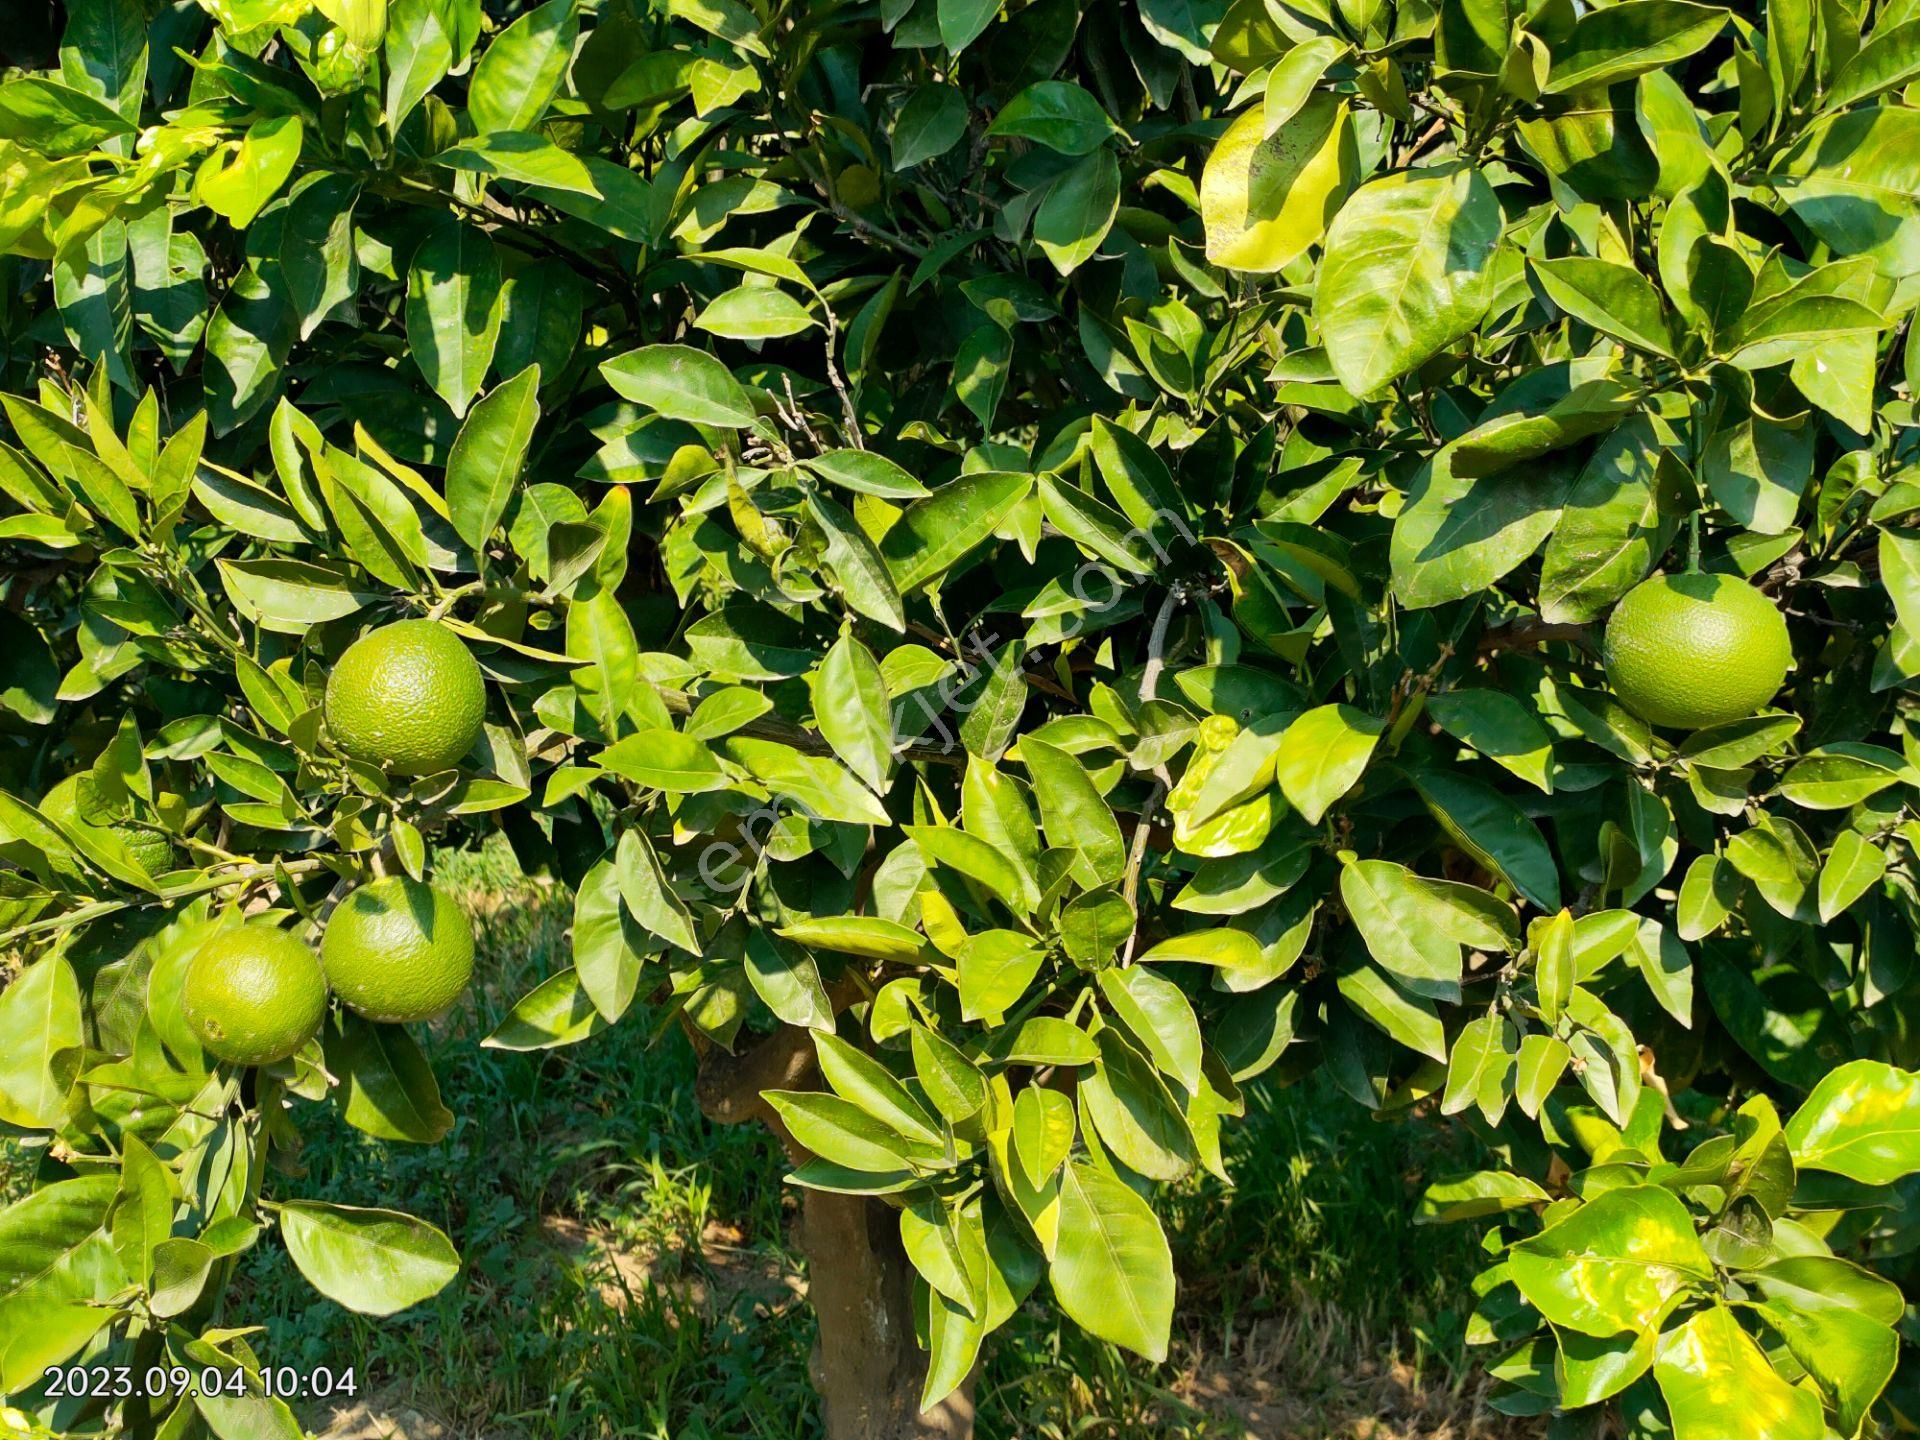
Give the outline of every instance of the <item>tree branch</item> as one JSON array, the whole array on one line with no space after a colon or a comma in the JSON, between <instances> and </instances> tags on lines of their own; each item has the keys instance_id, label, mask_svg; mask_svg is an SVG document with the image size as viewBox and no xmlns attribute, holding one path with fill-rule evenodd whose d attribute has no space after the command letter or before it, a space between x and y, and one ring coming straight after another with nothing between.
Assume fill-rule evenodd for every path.
<instances>
[{"instance_id":1,"label":"tree branch","mask_svg":"<svg viewBox=\"0 0 1920 1440\"><path fill-rule=\"evenodd\" d=\"M1479 656L1486 657L1504 650L1514 650L1554 641L1568 641L1589 650L1595 647L1588 625L1573 623L1551 623L1528 619L1490 629L1481 636L1476 648Z\"/></svg>"},{"instance_id":2,"label":"tree branch","mask_svg":"<svg viewBox=\"0 0 1920 1440\"><path fill-rule=\"evenodd\" d=\"M715 1123L731 1125L762 1120L785 1138L777 1116L761 1097L764 1090L803 1088L816 1063L810 1029L785 1024L737 1056L709 1044L702 1054L694 1090L702 1114ZM829 990L828 1001L836 1014L860 994L858 985L844 977Z\"/></svg>"}]
</instances>

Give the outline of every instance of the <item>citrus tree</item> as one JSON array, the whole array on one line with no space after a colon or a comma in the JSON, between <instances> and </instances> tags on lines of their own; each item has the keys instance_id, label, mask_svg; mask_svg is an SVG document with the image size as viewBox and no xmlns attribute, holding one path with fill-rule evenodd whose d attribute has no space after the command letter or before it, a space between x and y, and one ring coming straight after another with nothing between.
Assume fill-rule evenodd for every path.
<instances>
[{"instance_id":1,"label":"citrus tree","mask_svg":"<svg viewBox=\"0 0 1920 1440\"><path fill-rule=\"evenodd\" d=\"M565 1048L623 1022L691 1037L707 1115L775 1130L800 1193L826 1430L833 1438L967 1435L982 1341L1030 1300L1155 1361L1167 1355L1176 1284L1155 1193L1220 1159L1244 1087L1314 1070L1381 1116L1471 1125L1487 1168L1429 1189L1423 1214L1489 1226L1471 1324L1513 1414L1552 1416L1555 1433L1822 1440L1895 1417L1920 1144L1919 824L1920 535L1910 311L1920 295L1920 11L1905 0L1777 0L1761 13L1674 0L1194 0L821 0L200 0L67 0L58 30L0 83L0 389L0 1119L38 1167L0 1217L0 1390L50 1432L257 1438L297 1434L280 1371L221 1297L240 1251L274 1245L332 1301L386 1315L458 1281L455 1242L416 1217L301 1198L298 1127L315 1104L387 1142L433 1145L452 1120L411 1034L469 983L472 932L431 857L491 831L573 890L572 964L518 1000L488 1046Z\"/></svg>"}]
</instances>

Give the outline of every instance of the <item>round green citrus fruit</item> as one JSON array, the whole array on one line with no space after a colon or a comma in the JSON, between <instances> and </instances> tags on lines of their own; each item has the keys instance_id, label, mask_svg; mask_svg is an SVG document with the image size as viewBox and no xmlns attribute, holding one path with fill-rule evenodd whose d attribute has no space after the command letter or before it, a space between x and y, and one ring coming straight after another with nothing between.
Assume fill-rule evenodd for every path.
<instances>
[{"instance_id":1,"label":"round green citrus fruit","mask_svg":"<svg viewBox=\"0 0 1920 1440\"><path fill-rule=\"evenodd\" d=\"M242 1065L265 1065L291 1056L319 1031L327 1007L327 988L322 969L312 949L293 934L266 921L252 921L216 933L206 941L188 964L181 996L183 1012L204 1047L218 1058Z\"/></svg>"},{"instance_id":2,"label":"round green citrus fruit","mask_svg":"<svg viewBox=\"0 0 1920 1440\"><path fill-rule=\"evenodd\" d=\"M1726 575L1697 573L1655 577L1637 586L1618 603L1607 623L1602 651L1606 672L1615 694L1629 709L1654 725L1694 730L1750 716L1772 699L1784 681L1793 654L1785 620L1767 597L1740 579Z\"/></svg>"},{"instance_id":3,"label":"round green citrus fruit","mask_svg":"<svg viewBox=\"0 0 1920 1440\"><path fill-rule=\"evenodd\" d=\"M485 704L484 680L479 666L459 637L438 622L422 619L395 622L364 635L347 649L329 677L325 697L325 718L335 745L352 759L401 775L423 775L451 768L465 756L481 733Z\"/></svg>"},{"instance_id":4,"label":"round green citrus fruit","mask_svg":"<svg viewBox=\"0 0 1920 1440\"><path fill-rule=\"evenodd\" d=\"M150 875L163 874L173 867L174 844L164 832L126 819L94 820L98 807L93 780L86 772L80 772L64 778L44 795L38 807L45 816L65 826L108 833L118 839L135 861Z\"/></svg>"},{"instance_id":5,"label":"round green citrus fruit","mask_svg":"<svg viewBox=\"0 0 1920 1440\"><path fill-rule=\"evenodd\" d=\"M387 876L352 891L333 913L322 942L321 957L329 983L347 1006L368 1019L383 1022L422 1020L444 1011L465 989L472 973L474 946L470 921L456 901L444 891L404 876Z\"/></svg>"}]
</instances>

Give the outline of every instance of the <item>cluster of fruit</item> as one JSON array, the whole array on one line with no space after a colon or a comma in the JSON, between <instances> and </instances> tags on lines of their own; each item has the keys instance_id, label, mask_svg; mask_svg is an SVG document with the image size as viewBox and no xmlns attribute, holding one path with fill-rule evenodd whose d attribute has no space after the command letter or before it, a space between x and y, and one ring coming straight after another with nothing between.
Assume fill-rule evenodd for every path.
<instances>
[{"instance_id":1,"label":"cluster of fruit","mask_svg":"<svg viewBox=\"0 0 1920 1440\"><path fill-rule=\"evenodd\" d=\"M316 1036L324 1019L330 991L367 1020L389 1023L423 1020L447 1010L469 983L475 949L470 923L452 895L406 875L394 873L365 883L344 896L326 924L318 954L295 933L267 920L250 920L219 932L204 944L187 969L182 994L183 1011L208 1053L232 1063L257 1067L289 1058ZM468 752L480 735L485 701L482 672L462 642L436 621L400 621L369 633L349 648L328 680L324 712L333 744L349 759L397 775L416 776L449 770Z\"/></svg>"},{"instance_id":2,"label":"cluster of fruit","mask_svg":"<svg viewBox=\"0 0 1920 1440\"><path fill-rule=\"evenodd\" d=\"M318 954L294 933L266 920L248 921L219 933L204 945L188 969L182 1000L185 1013L209 1052L236 1065L263 1065L289 1058L319 1032L331 992L356 1013L376 1022L414 1022L443 1012L470 982L474 945L469 921L451 895L405 875L388 875L360 886L343 899L328 922ZM1623 599L1606 630L1604 651L1609 678L1619 698L1652 723L1692 728L1750 714L1772 697L1784 679L1790 654L1784 622L1766 596L1730 576L1689 574L1650 580ZM460 639L435 621L412 619L374 630L350 647L328 680L324 711L333 743L348 759L403 777L432 774L454 767L480 736L486 696L479 667ZM46 797L49 811L77 821L84 777L71 777ZM123 837L130 845L171 846L159 833L131 825ZM164 865L167 853L155 853L150 865ZM1188 776L1205 777L1205 761Z\"/></svg>"}]
</instances>

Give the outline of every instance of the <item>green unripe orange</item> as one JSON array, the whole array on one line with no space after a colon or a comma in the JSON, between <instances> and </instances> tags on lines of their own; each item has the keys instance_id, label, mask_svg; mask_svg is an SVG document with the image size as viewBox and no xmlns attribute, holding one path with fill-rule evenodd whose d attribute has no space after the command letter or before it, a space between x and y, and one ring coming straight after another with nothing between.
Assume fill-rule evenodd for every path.
<instances>
[{"instance_id":1,"label":"green unripe orange","mask_svg":"<svg viewBox=\"0 0 1920 1440\"><path fill-rule=\"evenodd\" d=\"M222 1060L254 1067L291 1057L318 1032L327 1011L327 985L313 950L291 933L265 921L251 921L210 936L188 964L180 1000L187 1021L205 1049Z\"/></svg>"},{"instance_id":2,"label":"green unripe orange","mask_svg":"<svg viewBox=\"0 0 1920 1440\"><path fill-rule=\"evenodd\" d=\"M1633 712L1654 725L1692 730L1751 716L1770 701L1782 685L1793 656L1785 619L1764 594L1738 578L1717 574L1657 576L1634 588L1619 602L1608 621L1603 646L1605 669L1615 695Z\"/></svg>"},{"instance_id":3,"label":"green unripe orange","mask_svg":"<svg viewBox=\"0 0 1920 1440\"><path fill-rule=\"evenodd\" d=\"M403 1022L429 1018L447 1009L465 989L472 974L474 946L470 920L448 893L400 874L376 880L351 892L334 912L323 937L321 956L327 979L344 1004L370 1021Z\"/></svg>"},{"instance_id":4,"label":"green unripe orange","mask_svg":"<svg viewBox=\"0 0 1920 1440\"><path fill-rule=\"evenodd\" d=\"M368 633L348 648L329 677L325 697L325 719L334 744L351 759L402 776L424 775L452 768L466 755L480 735L485 711L485 685L478 663L453 631L434 620L398 621Z\"/></svg>"}]
</instances>

